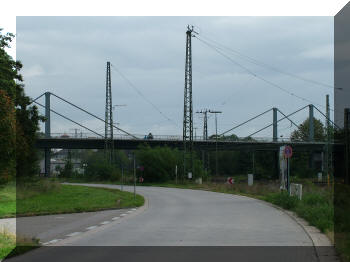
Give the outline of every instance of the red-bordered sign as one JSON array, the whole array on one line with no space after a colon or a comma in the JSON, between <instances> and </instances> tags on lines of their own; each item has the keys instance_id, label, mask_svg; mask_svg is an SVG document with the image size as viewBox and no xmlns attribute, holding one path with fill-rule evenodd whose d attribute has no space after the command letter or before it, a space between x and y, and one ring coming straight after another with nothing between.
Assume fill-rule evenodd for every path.
<instances>
[{"instance_id":1,"label":"red-bordered sign","mask_svg":"<svg viewBox=\"0 0 350 262\"><path fill-rule=\"evenodd\" d=\"M227 180L227 181L229 184L233 184L234 183L234 179L231 177L230 176Z\"/></svg>"},{"instance_id":2,"label":"red-bordered sign","mask_svg":"<svg viewBox=\"0 0 350 262\"><path fill-rule=\"evenodd\" d=\"M143 177L139 177L139 182L142 183L144 182L144 178Z\"/></svg>"},{"instance_id":3,"label":"red-bordered sign","mask_svg":"<svg viewBox=\"0 0 350 262\"><path fill-rule=\"evenodd\" d=\"M289 146L285 146L284 150L284 154L285 158L291 158L293 153L292 147Z\"/></svg>"}]
</instances>

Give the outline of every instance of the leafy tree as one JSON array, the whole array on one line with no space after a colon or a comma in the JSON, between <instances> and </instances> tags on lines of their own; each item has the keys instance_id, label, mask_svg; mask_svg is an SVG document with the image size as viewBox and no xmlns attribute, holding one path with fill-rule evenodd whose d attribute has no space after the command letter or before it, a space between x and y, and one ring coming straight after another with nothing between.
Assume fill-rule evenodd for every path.
<instances>
[{"instance_id":1,"label":"leafy tree","mask_svg":"<svg viewBox=\"0 0 350 262\"><path fill-rule=\"evenodd\" d=\"M162 147L158 147L152 148L148 146L142 146L137 150L136 155L138 163L144 167L142 174L146 182L165 182L171 180L175 180L175 166L178 165L178 178L180 179L184 177L183 170L183 152L176 149L172 149L166 146ZM193 178L202 177L206 175L203 169L202 164L195 153L193 155ZM189 155L186 155L186 163L189 163Z\"/></svg>"},{"instance_id":2,"label":"leafy tree","mask_svg":"<svg viewBox=\"0 0 350 262\"><path fill-rule=\"evenodd\" d=\"M23 79L19 72L22 67L21 62L13 60L11 56L7 54L5 48L9 47L10 43L14 37L14 35L9 33L3 35L0 28L0 78L1 102L6 100L6 103L1 103L3 109L10 106L13 110L0 110L0 118L2 125L9 123L13 133L13 123L11 120L13 116L13 112L15 112L16 121L15 124L16 144L14 148L13 144L4 142L5 138L13 142L12 136L5 130L5 135L0 138L1 139L0 143L3 151L11 153L6 157L10 157L13 161L9 161L8 170L12 169L11 164L15 159L16 167L16 174L17 178L32 176L38 173L37 156L35 146L36 133L39 129L39 121L45 120L39 114L36 106L31 106L31 102L29 97L25 95L23 81ZM4 174L3 170L4 166L0 166L2 169L0 172L1 176ZM15 148L15 157L12 149ZM10 174L6 171L7 175Z\"/></svg>"},{"instance_id":3,"label":"leafy tree","mask_svg":"<svg viewBox=\"0 0 350 262\"><path fill-rule=\"evenodd\" d=\"M303 141L308 141L309 139L309 118L308 118L301 124L300 124L298 129L292 132L291 137L292 140ZM314 140L317 141L325 141L326 137L327 137L326 130L322 122L318 119L314 118Z\"/></svg>"},{"instance_id":4,"label":"leafy tree","mask_svg":"<svg viewBox=\"0 0 350 262\"><path fill-rule=\"evenodd\" d=\"M291 174L296 175L299 177L315 177L317 171L311 166L312 160L312 154L309 152L295 152L291 161ZM309 141L309 118L308 118L301 124L300 124L298 129L292 132L291 136L291 140L298 141ZM327 137L327 131L322 122L318 119L314 118L314 141L326 141Z\"/></svg>"},{"instance_id":5,"label":"leafy tree","mask_svg":"<svg viewBox=\"0 0 350 262\"><path fill-rule=\"evenodd\" d=\"M85 157L85 158L82 163L85 168L85 175L84 175L87 180L99 180L103 181L112 180L118 180L120 177L120 172L115 166L110 164L108 160L106 159L103 151L94 152L90 151Z\"/></svg>"},{"instance_id":6,"label":"leafy tree","mask_svg":"<svg viewBox=\"0 0 350 262\"><path fill-rule=\"evenodd\" d=\"M15 174L15 161L16 131L16 126L15 111L14 107L13 102L7 94L6 91L0 89L0 143L0 183L4 183L9 181Z\"/></svg>"}]
</instances>

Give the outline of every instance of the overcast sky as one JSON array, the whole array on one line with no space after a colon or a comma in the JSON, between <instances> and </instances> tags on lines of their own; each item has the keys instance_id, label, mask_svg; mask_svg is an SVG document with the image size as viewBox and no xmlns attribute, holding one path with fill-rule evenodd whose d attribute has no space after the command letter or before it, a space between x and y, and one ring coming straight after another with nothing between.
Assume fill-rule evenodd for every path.
<instances>
[{"instance_id":1,"label":"overcast sky","mask_svg":"<svg viewBox=\"0 0 350 262\"><path fill-rule=\"evenodd\" d=\"M163 113L161 114L141 96L112 68L112 86L113 104L126 104L114 110L114 120L122 128L132 133L162 135L182 135L184 81L186 26L191 23L204 41L214 40L219 44L283 71L333 86L333 17L17 17L17 59L21 60L24 66L22 72L25 82L27 94L34 98L47 91L54 93L104 118L105 94L106 62L109 61L132 82L137 89ZM310 103L297 97L298 96L314 102L320 110L325 111L325 95L329 94L333 108L333 89L301 80L252 63L232 52L224 51L232 60L226 59L198 39L192 38L193 56L193 112L206 108L223 112L218 118L218 129L220 133L241 122L273 107L277 107L286 114ZM51 104L53 109L103 134L104 124L82 113L52 97ZM245 136L272 122L272 112L234 131L238 136ZM77 126L57 116L52 115L52 132L71 133ZM293 129L289 121L282 121L279 125L279 135L288 136ZM194 113L194 125L197 135L202 135L203 120L201 115ZM299 125L309 114L305 110L291 118ZM272 137L272 130L270 128L256 135L258 137ZM210 135L215 131L214 117L211 116L208 125ZM293 96L279 89L279 87L297 95ZM269 84L258 78L269 81L278 87ZM316 112L315 117L322 118ZM45 103L42 97L39 102Z\"/></svg>"}]
</instances>

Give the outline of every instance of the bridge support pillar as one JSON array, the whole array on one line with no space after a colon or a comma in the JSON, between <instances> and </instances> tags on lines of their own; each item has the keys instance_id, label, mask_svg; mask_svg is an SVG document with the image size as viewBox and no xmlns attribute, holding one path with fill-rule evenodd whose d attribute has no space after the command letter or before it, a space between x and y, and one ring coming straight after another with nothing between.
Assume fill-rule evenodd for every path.
<instances>
[{"instance_id":1,"label":"bridge support pillar","mask_svg":"<svg viewBox=\"0 0 350 262\"><path fill-rule=\"evenodd\" d=\"M314 107L313 105L309 105L309 140L310 142L314 141Z\"/></svg>"},{"instance_id":2,"label":"bridge support pillar","mask_svg":"<svg viewBox=\"0 0 350 262\"><path fill-rule=\"evenodd\" d=\"M277 129L278 128L277 121L277 108L273 108L273 141L276 142L277 142L278 138L278 134Z\"/></svg>"},{"instance_id":3,"label":"bridge support pillar","mask_svg":"<svg viewBox=\"0 0 350 262\"><path fill-rule=\"evenodd\" d=\"M308 138L309 142L313 142L314 140L314 107L311 103L309 106L309 131ZM310 157L309 166L310 168L314 168L314 156L313 151L310 151Z\"/></svg>"},{"instance_id":4,"label":"bridge support pillar","mask_svg":"<svg viewBox=\"0 0 350 262\"><path fill-rule=\"evenodd\" d=\"M46 92L45 95L45 119L46 117L45 126L45 138L50 138L51 134L50 115L50 92ZM50 164L51 158L50 154L51 152L51 148L45 148L45 176L48 177L50 176L50 170L51 162Z\"/></svg>"}]
</instances>

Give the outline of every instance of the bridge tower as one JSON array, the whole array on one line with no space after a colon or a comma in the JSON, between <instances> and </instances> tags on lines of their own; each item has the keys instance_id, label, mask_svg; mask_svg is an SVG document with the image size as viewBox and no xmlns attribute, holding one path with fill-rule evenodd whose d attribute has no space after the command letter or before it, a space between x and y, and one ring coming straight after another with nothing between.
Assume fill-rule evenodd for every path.
<instances>
[{"instance_id":1,"label":"bridge tower","mask_svg":"<svg viewBox=\"0 0 350 262\"><path fill-rule=\"evenodd\" d=\"M45 126L45 138L50 138L51 136L51 127L50 108L50 97L51 93L49 92L45 92L45 119L46 117ZM45 148L45 159L44 163L45 171L45 176L48 177L50 176L51 164L51 148Z\"/></svg>"},{"instance_id":2,"label":"bridge tower","mask_svg":"<svg viewBox=\"0 0 350 262\"><path fill-rule=\"evenodd\" d=\"M186 51L185 74L184 99L184 105L183 128L183 138L184 160L183 166L184 170L184 176L186 173L186 153L189 152L190 154L190 158L188 170L190 172L192 172L193 164L193 115L192 92L192 54L191 39L193 35L193 27L188 26L186 33Z\"/></svg>"},{"instance_id":3,"label":"bridge tower","mask_svg":"<svg viewBox=\"0 0 350 262\"><path fill-rule=\"evenodd\" d=\"M110 62L107 62L106 83L106 95L105 116L105 147L104 145L106 159L111 163L113 162L114 158L114 152L113 131L113 125L112 104L112 98L111 83L111 79Z\"/></svg>"}]
</instances>

